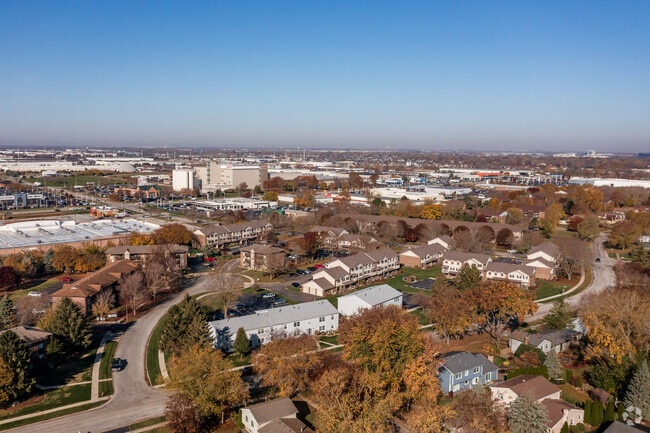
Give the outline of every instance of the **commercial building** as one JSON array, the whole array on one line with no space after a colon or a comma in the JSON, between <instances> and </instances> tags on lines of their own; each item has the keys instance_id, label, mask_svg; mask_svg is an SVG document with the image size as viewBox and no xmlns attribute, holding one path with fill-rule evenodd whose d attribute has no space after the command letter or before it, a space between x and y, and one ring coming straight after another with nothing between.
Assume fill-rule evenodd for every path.
<instances>
[{"instance_id":1,"label":"commercial building","mask_svg":"<svg viewBox=\"0 0 650 433\"><path fill-rule=\"evenodd\" d=\"M208 322L209 331L215 348L231 349L237 332L240 328L244 329L252 347L256 347L269 342L273 338L280 338L288 336L312 335L318 332L337 331L339 322L339 312L328 300L322 300L257 311L255 314Z\"/></svg>"},{"instance_id":2,"label":"commercial building","mask_svg":"<svg viewBox=\"0 0 650 433\"><path fill-rule=\"evenodd\" d=\"M172 175L172 187L174 191L191 190L199 186L199 181L195 178L193 169L174 169Z\"/></svg>"},{"instance_id":3,"label":"commercial building","mask_svg":"<svg viewBox=\"0 0 650 433\"><path fill-rule=\"evenodd\" d=\"M16 192L16 193L0 195L0 209L16 209L34 207L40 207L46 205L46 200L42 194L38 193L34 193Z\"/></svg>"},{"instance_id":4,"label":"commercial building","mask_svg":"<svg viewBox=\"0 0 650 433\"><path fill-rule=\"evenodd\" d=\"M364 310L379 307L393 305L401 308L403 300L403 293L386 284L381 285L375 286L360 290L338 298L338 312L344 316L351 316Z\"/></svg>"},{"instance_id":5,"label":"commercial building","mask_svg":"<svg viewBox=\"0 0 650 433\"><path fill-rule=\"evenodd\" d=\"M225 164L219 161L210 161L205 168L197 168L196 172L197 176L201 179L204 190L227 189L236 189L240 184L244 183L251 189L258 185L261 186L268 178L268 171L266 166L260 165L241 165Z\"/></svg>"}]
</instances>

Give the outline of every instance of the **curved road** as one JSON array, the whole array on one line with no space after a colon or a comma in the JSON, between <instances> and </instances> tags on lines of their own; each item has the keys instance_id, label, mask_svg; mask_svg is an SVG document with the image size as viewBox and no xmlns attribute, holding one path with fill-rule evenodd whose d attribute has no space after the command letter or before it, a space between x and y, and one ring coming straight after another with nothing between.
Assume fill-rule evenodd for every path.
<instances>
[{"instance_id":1,"label":"curved road","mask_svg":"<svg viewBox=\"0 0 650 433\"><path fill-rule=\"evenodd\" d=\"M574 296L566 298L567 303L574 307L579 307L582 301L585 297L600 293L609 288L613 288L616 283L616 278L614 270L615 260L609 257L604 247L604 243L607 239L607 235L602 234L592 242L593 258L600 258L600 262L592 261L592 281L590 285L582 291ZM527 317L526 321L532 321L540 319L550 312L553 302L539 304L539 310L531 317Z\"/></svg>"},{"instance_id":2,"label":"curved road","mask_svg":"<svg viewBox=\"0 0 650 433\"><path fill-rule=\"evenodd\" d=\"M145 379L145 355L148 338L158 322L171 306L181 301L186 294L192 295L206 291L207 278L202 277L193 285L153 308L150 312L140 318L117 339L119 343L115 356L127 360L128 364L124 371L112 374L115 391L113 397L105 404L97 408L75 414L9 430L9 432L34 433L68 433L89 432L96 433L125 426L146 419L163 415L167 394L164 390L151 387ZM220 272L232 272L239 260L233 260L224 265Z\"/></svg>"}]
</instances>

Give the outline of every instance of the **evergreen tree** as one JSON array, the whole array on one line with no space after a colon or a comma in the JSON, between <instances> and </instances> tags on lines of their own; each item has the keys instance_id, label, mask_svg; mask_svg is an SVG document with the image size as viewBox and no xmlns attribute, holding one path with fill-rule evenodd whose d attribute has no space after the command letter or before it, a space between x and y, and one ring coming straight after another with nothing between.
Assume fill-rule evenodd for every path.
<instances>
[{"instance_id":1,"label":"evergreen tree","mask_svg":"<svg viewBox=\"0 0 650 433\"><path fill-rule=\"evenodd\" d=\"M547 424L548 420L545 408L539 403L531 401L527 396L520 396L510 405L509 414L509 426L513 433L545 433L548 431Z\"/></svg>"},{"instance_id":2,"label":"evergreen tree","mask_svg":"<svg viewBox=\"0 0 650 433\"><path fill-rule=\"evenodd\" d=\"M14 305L12 300L6 295L0 298L0 331L2 331L14 327L16 323L15 313L13 309Z\"/></svg>"},{"instance_id":3,"label":"evergreen tree","mask_svg":"<svg viewBox=\"0 0 650 433\"><path fill-rule=\"evenodd\" d=\"M592 402L592 419L593 423L592 424L593 426L597 426L603 423L604 419L604 409L603 405L600 400L596 400Z\"/></svg>"},{"instance_id":4,"label":"evergreen tree","mask_svg":"<svg viewBox=\"0 0 650 433\"><path fill-rule=\"evenodd\" d=\"M564 422L564 423L560 432L561 433L570 433L570 430L567 422Z\"/></svg>"},{"instance_id":5,"label":"evergreen tree","mask_svg":"<svg viewBox=\"0 0 650 433\"><path fill-rule=\"evenodd\" d=\"M43 259L44 271L46 274L50 274L54 273L53 263L55 256L53 249L50 248L45 254Z\"/></svg>"},{"instance_id":6,"label":"evergreen tree","mask_svg":"<svg viewBox=\"0 0 650 433\"><path fill-rule=\"evenodd\" d=\"M555 351L551 350L549 354L546 357L544 364L547 367L549 376L553 379L560 379L562 376L563 368Z\"/></svg>"},{"instance_id":7,"label":"evergreen tree","mask_svg":"<svg viewBox=\"0 0 650 433\"><path fill-rule=\"evenodd\" d=\"M617 419L622 420L623 420L623 414L625 411L625 406L623 402L619 402L616 413L617 413Z\"/></svg>"},{"instance_id":8,"label":"evergreen tree","mask_svg":"<svg viewBox=\"0 0 650 433\"><path fill-rule=\"evenodd\" d=\"M639 366L633 376L629 384L625 395L624 402L625 407L633 406L640 409L642 418L646 420L650 419L650 374L648 370L647 361L644 360Z\"/></svg>"},{"instance_id":9,"label":"evergreen tree","mask_svg":"<svg viewBox=\"0 0 650 433\"><path fill-rule=\"evenodd\" d=\"M585 423L592 425L592 401L588 399L585 403L584 410L584 419Z\"/></svg>"},{"instance_id":10,"label":"evergreen tree","mask_svg":"<svg viewBox=\"0 0 650 433\"><path fill-rule=\"evenodd\" d=\"M481 272L475 265L470 266L469 264L465 263L461 267L454 281L454 283L459 290L463 291L472 290L477 287L483 280Z\"/></svg>"},{"instance_id":11,"label":"evergreen tree","mask_svg":"<svg viewBox=\"0 0 650 433\"><path fill-rule=\"evenodd\" d=\"M573 312L568 304L562 299L560 300L554 301L553 305L548 315L543 319L546 325L551 329L565 329L570 322L573 316Z\"/></svg>"},{"instance_id":12,"label":"evergreen tree","mask_svg":"<svg viewBox=\"0 0 650 433\"><path fill-rule=\"evenodd\" d=\"M12 331L5 331L0 334L0 356L12 374L10 380L3 384L0 394L8 398L8 403L28 394L33 386L34 380L29 375L30 356L27 345Z\"/></svg>"},{"instance_id":13,"label":"evergreen tree","mask_svg":"<svg viewBox=\"0 0 650 433\"><path fill-rule=\"evenodd\" d=\"M47 330L60 337L70 349L74 349L89 346L91 341L91 332L80 307L68 297L63 297L56 309Z\"/></svg>"},{"instance_id":14,"label":"evergreen tree","mask_svg":"<svg viewBox=\"0 0 650 433\"><path fill-rule=\"evenodd\" d=\"M169 310L168 315L161 334L160 341L160 346L162 350L178 354L195 345L205 345L209 344L209 332L207 326L207 317L203 308L196 300L187 295L179 304L172 306Z\"/></svg>"},{"instance_id":15,"label":"evergreen tree","mask_svg":"<svg viewBox=\"0 0 650 433\"><path fill-rule=\"evenodd\" d=\"M609 399L605 410L604 420L609 422L613 421L617 419L617 415L615 411L614 403L613 399Z\"/></svg>"},{"instance_id":16,"label":"evergreen tree","mask_svg":"<svg viewBox=\"0 0 650 433\"><path fill-rule=\"evenodd\" d=\"M244 329L240 327L237 332L233 347L235 351L243 357L249 354L251 350L250 342L246 334Z\"/></svg>"}]
</instances>

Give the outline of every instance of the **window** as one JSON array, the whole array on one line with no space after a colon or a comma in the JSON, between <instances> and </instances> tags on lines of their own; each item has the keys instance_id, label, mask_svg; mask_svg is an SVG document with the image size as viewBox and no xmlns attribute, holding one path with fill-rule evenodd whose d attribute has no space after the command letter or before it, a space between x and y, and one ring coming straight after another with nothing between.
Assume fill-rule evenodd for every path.
<instances>
[{"instance_id":1,"label":"window","mask_svg":"<svg viewBox=\"0 0 650 433\"><path fill-rule=\"evenodd\" d=\"M248 417L246 414L245 418L245 422L248 422Z\"/></svg>"},{"instance_id":2,"label":"window","mask_svg":"<svg viewBox=\"0 0 650 433\"><path fill-rule=\"evenodd\" d=\"M465 370L464 375L467 376L469 375L469 370Z\"/></svg>"},{"instance_id":3,"label":"window","mask_svg":"<svg viewBox=\"0 0 650 433\"><path fill-rule=\"evenodd\" d=\"M319 331L324 331L325 330L325 326L320 326L319 329Z\"/></svg>"},{"instance_id":4,"label":"window","mask_svg":"<svg viewBox=\"0 0 650 433\"><path fill-rule=\"evenodd\" d=\"M460 386L461 385L455 384L457 385L453 385L452 390L453 391L455 392L459 390Z\"/></svg>"},{"instance_id":5,"label":"window","mask_svg":"<svg viewBox=\"0 0 650 433\"><path fill-rule=\"evenodd\" d=\"M582 414L578 414L578 420L582 420Z\"/></svg>"},{"instance_id":6,"label":"window","mask_svg":"<svg viewBox=\"0 0 650 433\"><path fill-rule=\"evenodd\" d=\"M283 327L283 329L287 329L287 324L284 324Z\"/></svg>"},{"instance_id":7,"label":"window","mask_svg":"<svg viewBox=\"0 0 650 433\"><path fill-rule=\"evenodd\" d=\"M462 373L456 373L455 375L455 379L460 379L462 377Z\"/></svg>"},{"instance_id":8,"label":"window","mask_svg":"<svg viewBox=\"0 0 650 433\"><path fill-rule=\"evenodd\" d=\"M472 379L472 384L475 385L479 383L479 379L480 378L476 377Z\"/></svg>"},{"instance_id":9,"label":"window","mask_svg":"<svg viewBox=\"0 0 650 433\"><path fill-rule=\"evenodd\" d=\"M325 321L325 317L320 317L319 320L319 322L324 322Z\"/></svg>"},{"instance_id":10,"label":"window","mask_svg":"<svg viewBox=\"0 0 650 433\"><path fill-rule=\"evenodd\" d=\"M473 372L475 374L479 373L480 369L480 367L474 367Z\"/></svg>"},{"instance_id":11,"label":"window","mask_svg":"<svg viewBox=\"0 0 650 433\"><path fill-rule=\"evenodd\" d=\"M258 328L258 334L260 334L264 333L264 328L260 328L259 330Z\"/></svg>"},{"instance_id":12,"label":"window","mask_svg":"<svg viewBox=\"0 0 650 433\"><path fill-rule=\"evenodd\" d=\"M485 374L485 381L487 382L491 381L491 372L489 372Z\"/></svg>"},{"instance_id":13,"label":"window","mask_svg":"<svg viewBox=\"0 0 650 433\"><path fill-rule=\"evenodd\" d=\"M298 327L300 326L300 322L298 321L299 322L294 322L294 327Z\"/></svg>"}]
</instances>

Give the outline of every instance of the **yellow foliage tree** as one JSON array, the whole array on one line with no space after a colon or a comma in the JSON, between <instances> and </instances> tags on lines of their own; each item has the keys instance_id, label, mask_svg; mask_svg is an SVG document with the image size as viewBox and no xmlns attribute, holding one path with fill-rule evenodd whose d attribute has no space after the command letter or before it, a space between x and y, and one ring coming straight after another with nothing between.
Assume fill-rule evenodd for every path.
<instances>
[{"instance_id":1,"label":"yellow foliage tree","mask_svg":"<svg viewBox=\"0 0 650 433\"><path fill-rule=\"evenodd\" d=\"M132 232L129 243L131 244L129 245L153 245L155 242L153 238L143 233L137 232Z\"/></svg>"},{"instance_id":2,"label":"yellow foliage tree","mask_svg":"<svg viewBox=\"0 0 650 433\"><path fill-rule=\"evenodd\" d=\"M430 204L424 205L420 213L420 218L428 219L433 220L440 220L442 213L442 205L438 204L434 204Z\"/></svg>"}]
</instances>

